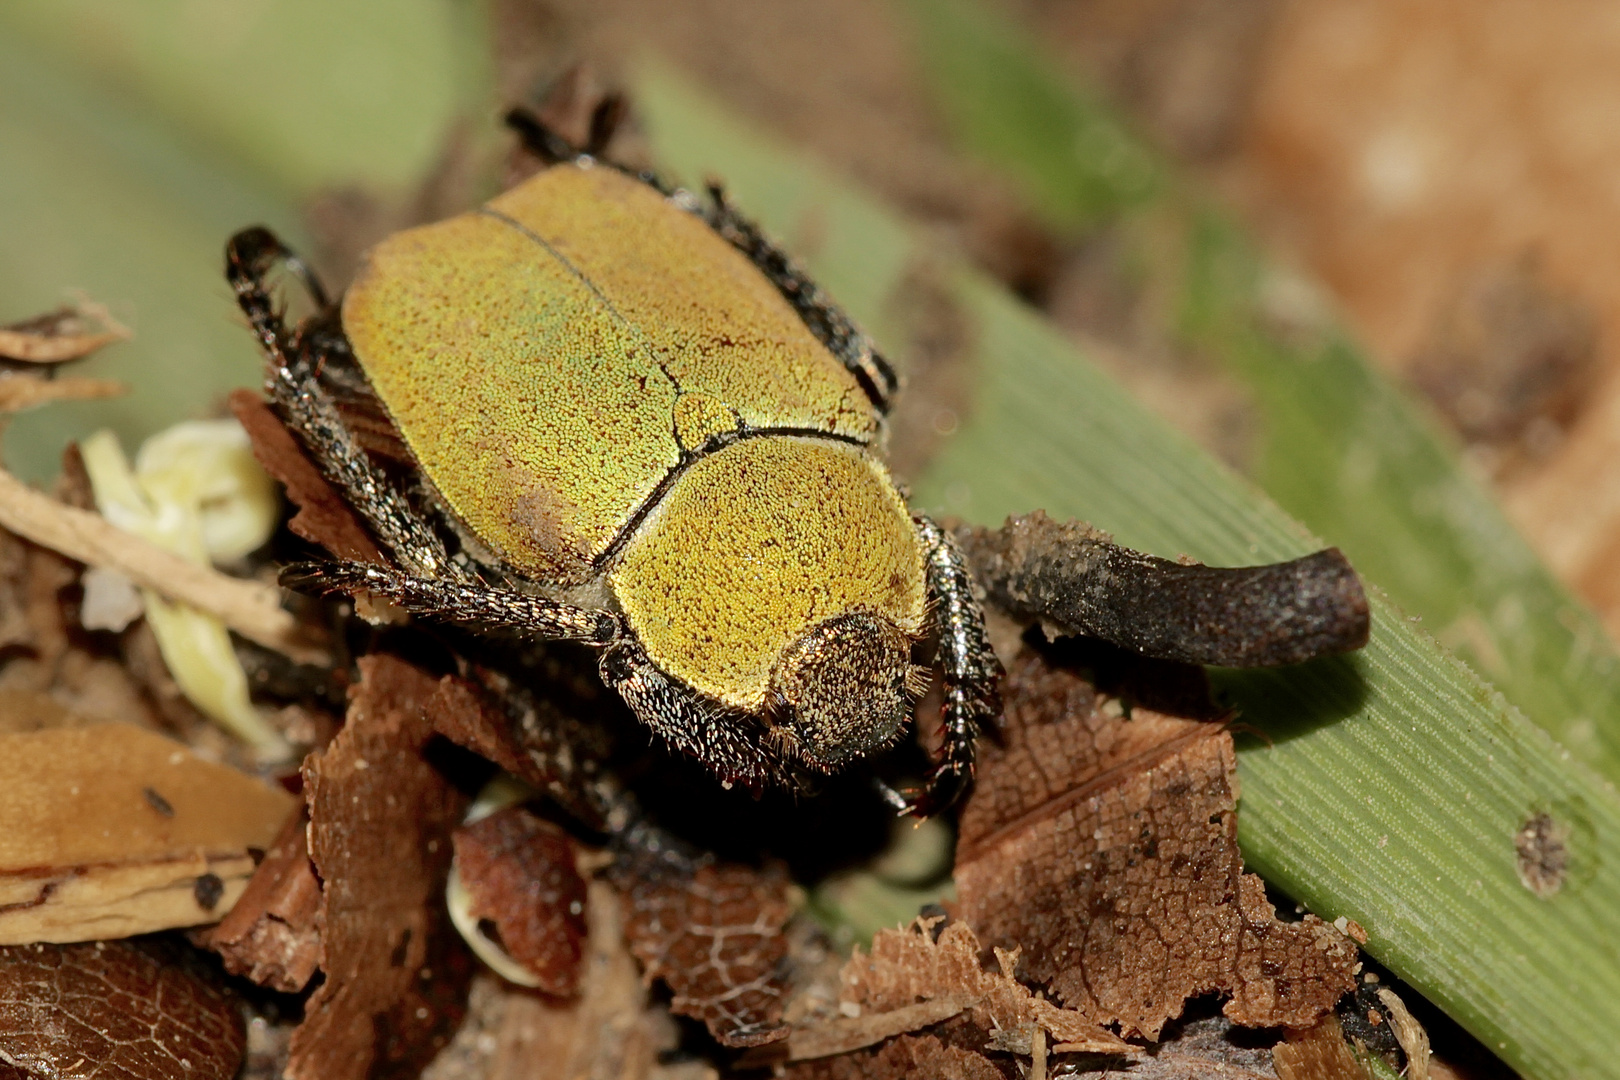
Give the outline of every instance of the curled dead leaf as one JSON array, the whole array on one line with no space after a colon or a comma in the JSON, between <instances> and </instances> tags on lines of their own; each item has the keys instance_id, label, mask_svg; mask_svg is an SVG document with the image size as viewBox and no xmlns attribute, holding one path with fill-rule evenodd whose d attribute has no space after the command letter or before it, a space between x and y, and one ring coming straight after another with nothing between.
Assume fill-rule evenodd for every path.
<instances>
[{"instance_id":1,"label":"curled dead leaf","mask_svg":"<svg viewBox=\"0 0 1620 1080\"><path fill-rule=\"evenodd\" d=\"M568 996L577 991L586 932L585 913L586 883L575 867L575 847L563 831L517 806L510 806L461 828L453 834L457 873L470 898L469 911L473 918L492 922L501 947L536 979L534 985L551 995Z\"/></svg>"},{"instance_id":2,"label":"curled dead leaf","mask_svg":"<svg viewBox=\"0 0 1620 1080\"><path fill-rule=\"evenodd\" d=\"M185 965L145 948L118 941L62 945L41 944L0 947L0 1058L35 1080L61 1080L92 1075L107 1080L168 1080L182 1076L203 1080L231 1080L244 1056L245 1032L236 1000L227 991L190 972Z\"/></svg>"},{"instance_id":3,"label":"curled dead leaf","mask_svg":"<svg viewBox=\"0 0 1620 1080\"><path fill-rule=\"evenodd\" d=\"M36 364L54 364L81 358L108 344L130 339L133 333L112 317L106 307L86 301L25 320L0 327L0 358Z\"/></svg>"},{"instance_id":4,"label":"curled dead leaf","mask_svg":"<svg viewBox=\"0 0 1620 1080\"><path fill-rule=\"evenodd\" d=\"M1257 876L1244 874L1236 842L1234 755L1229 734L1217 725L1168 717L1137 708L1127 718L1077 675L1028 650L1012 664L1003 690L1007 706L1001 743L985 747L974 792L962 814L956 876L962 916L999 947L1023 947L1020 974L1050 987L1057 999L1096 1020L1153 1038L1190 996L1218 990L1232 995L1225 1012L1240 1024L1310 1026L1351 986L1355 946L1318 920L1279 923Z\"/></svg>"},{"instance_id":5,"label":"curled dead leaf","mask_svg":"<svg viewBox=\"0 0 1620 1080\"><path fill-rule=\"evenodd\" d=\"M1025 1044L1037 1026L1055 1042L1076 1051L1099 1053L1128 1053L1133 1048L1077 1010L1061 1008L1036 995L1013 977L1017 955L997 953L1002 971L985 971L980 965L980 942L967 923L953 920L934 938L935 919L920 919L904 930L882 930L874 937L869 954L857 948L842 973L841 1000L859 1008L859 1014L891 1012L924 1001L941 999L956 1003L956 1011L966 1010L979 1025L994 1031L1021 1032Z\"/></svg>"}]
</instances>

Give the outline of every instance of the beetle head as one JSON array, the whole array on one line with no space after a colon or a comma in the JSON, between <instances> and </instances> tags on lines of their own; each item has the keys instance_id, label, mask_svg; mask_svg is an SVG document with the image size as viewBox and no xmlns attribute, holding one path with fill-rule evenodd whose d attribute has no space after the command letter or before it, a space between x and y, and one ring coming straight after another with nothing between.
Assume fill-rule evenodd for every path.
<instances>
[{"instance_id":1,"label":"beetle head","mask_svg":"<svg viewBox=\"0 0 1620 1080\"><path fill-rule=\"evenodd\" d=\"M912 639L886 617L863 611L853 611L819 622L782 652L772 678L771 711L778 734L791 751L808 765L829 772L866 753L894 742L921 691L922 673L909 662Z\"/></svg>"}]
</instances>

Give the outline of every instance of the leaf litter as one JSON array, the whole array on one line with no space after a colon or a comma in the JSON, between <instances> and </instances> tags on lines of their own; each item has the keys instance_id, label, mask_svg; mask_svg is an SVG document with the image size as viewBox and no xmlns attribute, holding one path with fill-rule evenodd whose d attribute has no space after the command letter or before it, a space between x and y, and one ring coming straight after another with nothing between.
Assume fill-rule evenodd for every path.
<instances>
[{"instance_id":1,"label":"leaf litter","mask_svg":"<svg viewBox=\"0 0 1620 1080\"><path fill-rule=\"evenodd\" d=\"M1258 877L1244 873L1236 843L1235 759L1230 734L1220 725L1132 708L1129 718L1074 671L1050 664L1030 650L1009 665L1001 739L985 747L974 793L962 813L956 871L960 914L996 947L1022 947L1019 974L1051 989L1056 1000L1124 1033L1153 1039L1190 997L1216 990L1230 995L1225 1012L1239 1024L1308 1027L1350 989L1357 951L1350 941L1313 916L1297 924L1278 922Z\"/></svg>"}]
</instances>

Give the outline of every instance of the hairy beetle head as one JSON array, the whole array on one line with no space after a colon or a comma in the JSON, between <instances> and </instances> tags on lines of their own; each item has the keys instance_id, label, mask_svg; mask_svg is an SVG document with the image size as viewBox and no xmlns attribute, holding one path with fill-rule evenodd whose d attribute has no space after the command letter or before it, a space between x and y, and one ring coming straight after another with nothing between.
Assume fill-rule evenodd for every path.
<instances>
[{"instance_id":1,"label":"hairy beetle head","mask_svg":"<svg viewBox=\"0 0 1620 1080\"><path fill-rule=\"evenodd\" d=\"M886 617L857 610L820 622L783 651L772 679L772 714L779 736L801 760L817 769L830 772L853 759L894 742L910 713L918 679L910 660L911 638Z\"/></svg>"}]
</instances>

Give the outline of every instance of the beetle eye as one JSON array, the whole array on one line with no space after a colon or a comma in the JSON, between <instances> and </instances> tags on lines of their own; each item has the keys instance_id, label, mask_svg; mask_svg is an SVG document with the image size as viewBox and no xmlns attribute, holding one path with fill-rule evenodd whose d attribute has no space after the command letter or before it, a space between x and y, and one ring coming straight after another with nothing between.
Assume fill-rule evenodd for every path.
<instances>
[{"instance_id":1,"label":"beetle eye","mask_svg":"<svg viewBox=\"0 0 1620 1080\"><path fill-rule=\"evenodd\" d=\"M786 649L780 658L772 681L778 724L796 745L799 755L811 766L828 771L894 740L910 712L912 668L909 662L911 639L887 618L857 610L820 622Z\"/></svg>"}]
</instances>

